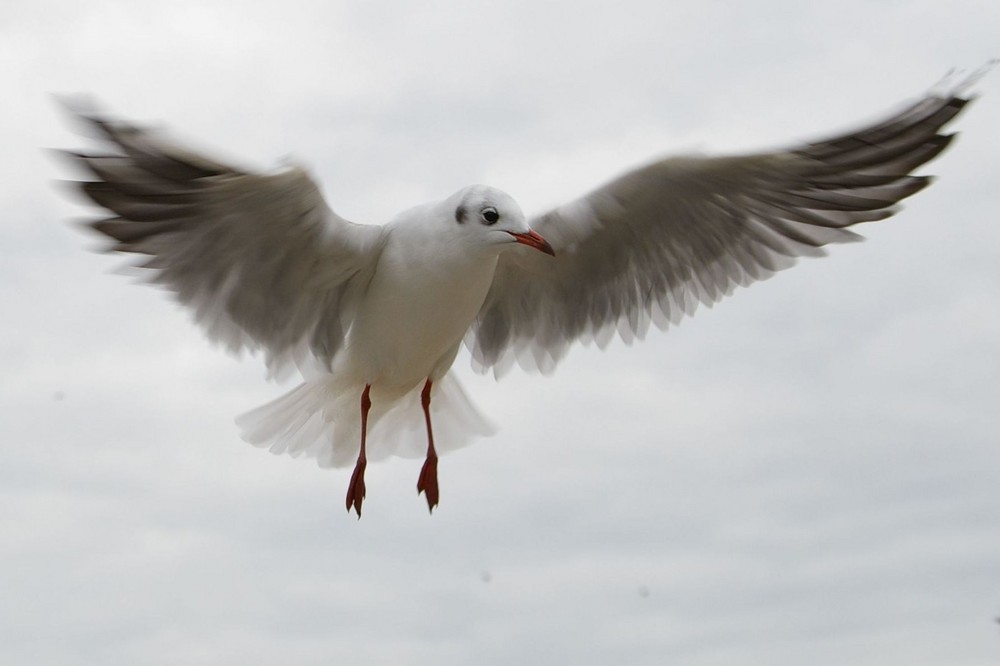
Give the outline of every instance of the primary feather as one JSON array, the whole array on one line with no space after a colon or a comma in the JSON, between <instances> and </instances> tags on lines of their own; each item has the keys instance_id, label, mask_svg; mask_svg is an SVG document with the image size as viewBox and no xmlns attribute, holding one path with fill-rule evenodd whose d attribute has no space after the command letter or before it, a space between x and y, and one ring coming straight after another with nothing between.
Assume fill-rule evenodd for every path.
<instances>
[{"instance_id":1,"label":"primary feather","mask_svg":"<svg viewBox=\"0 0 1000 666\"><path fill-rule=\"evenodd\" d=\"M930 95L876 125L788 150L735 157L673 156L629 172L581 198L538 217L530 223L556 248L556 259L547 262L531 255L507 255L501 258L491 292L467 339L477 368L503 370L515 360L525 367L550 371L577 339L605 341L617 331L626 340L644 336L651 322L662 328L693 312L699 303L711 305L732 291L794 264L798 256L821 256L826 244L852 242L861 238L847 227L887 218L897 211L896 203L929 185L929 177L909 175L913 170L938 155L954 137L940 132L969 101L955 95Z\"/></svg>"}]
</instances>

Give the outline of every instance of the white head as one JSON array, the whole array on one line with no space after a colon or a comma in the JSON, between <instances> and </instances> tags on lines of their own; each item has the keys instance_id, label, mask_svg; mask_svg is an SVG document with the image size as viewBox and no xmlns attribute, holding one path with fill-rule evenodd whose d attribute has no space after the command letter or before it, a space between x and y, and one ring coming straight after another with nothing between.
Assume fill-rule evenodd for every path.
<instances>
[{"instance_id":1,"label":"white head","mask_svg":"<svg viewBox=\"0 0 1000 666\"><path fill-rule=\"evenodd\" d=\"M482 185L474 185L462 189L446 200L446 205L453 210L452 222L465 232L487 239L490 244L495 244L501 247L522 244L554 256L554 251L547 241L529 227L526 219L520 207L510 195L498 189Z\"/></svg>"}]
</instances>

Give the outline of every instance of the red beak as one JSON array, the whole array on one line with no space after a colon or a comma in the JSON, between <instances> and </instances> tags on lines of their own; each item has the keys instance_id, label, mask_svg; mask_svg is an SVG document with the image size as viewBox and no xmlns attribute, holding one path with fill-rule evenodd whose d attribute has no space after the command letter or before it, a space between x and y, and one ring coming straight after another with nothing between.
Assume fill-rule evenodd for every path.
<instances>
[{"instance_id":1,"label":"red beak","mask_svg":"<svg viewBox=\"0 0 1000 666\"><path fill-rule=\"evenodd\" d=\"M540 235L532 230L525 233L519 233L509 232L516 242L522 244L532 247L551 256L555 256L555 252L549 243Z\"/></svg>"}]
</instances>

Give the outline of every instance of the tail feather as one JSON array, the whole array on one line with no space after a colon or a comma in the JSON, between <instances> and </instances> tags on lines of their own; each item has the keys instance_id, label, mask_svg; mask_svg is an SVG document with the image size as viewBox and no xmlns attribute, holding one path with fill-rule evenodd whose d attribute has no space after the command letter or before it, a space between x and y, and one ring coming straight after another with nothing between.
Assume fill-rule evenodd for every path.
<instances>
[{"instance_id":1,"label":"tail feather","mask_svg":"<svg viewBox=\"0 0 1000 666\"><path fill-rule=\"evenodd\" d=\"M347 384L329 376L305 382L284 395L237 418L243 439L256 446L269 449L274 454L315 457L320 467L342 467L354 463L360 448L360 398L363 387ZM373 387L371 394L372 404L368 424L367 455L370 460L379 460L390 456L421 457L426 453L427 442L419 386L402 395L381 394ZM465 446L475 437L493 434L495 428L475 407L457 380L449 374L436 382L432 394L431 413L437 451L442 453Z\"/></svg>"}]
</instances>

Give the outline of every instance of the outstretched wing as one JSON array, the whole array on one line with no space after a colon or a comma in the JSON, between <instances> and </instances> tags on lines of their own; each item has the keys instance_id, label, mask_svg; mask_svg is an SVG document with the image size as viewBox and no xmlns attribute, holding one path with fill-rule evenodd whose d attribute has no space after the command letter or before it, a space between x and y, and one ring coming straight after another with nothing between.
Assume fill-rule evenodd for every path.
<instances>
[{"instance_id":1,"label":"outstretched wing","mask_svg":"<svg viewBox=\"0 0 1000 666\"><path fill-rule=\"evenodd\" d=\"M135 266L151 270L150 279L171 289L213 339L235 352L244 349L264 351L270 369L311 356L327 365L341 346L354 309L354 300L373 269L385 238L382 227L353 224L339 217L327 206L315 182L300 168L287 168L271 174L251 173L207 158L174 143L157 132L90 114L78 114L96 133L99 149L89 153L67 153L92 177L78 186L88 198L114 215L89 225L116 242L108 250L149 255Z\"/></svg>"},{"instance_id":2,"label":"outstretched wing","mask_svg":"<svg viewBox=\"0 0 1000 666\"><path fill-rule=\"evenodd\" d=\"M794 264L797 257L823 255L822 245L861 239L847 228L858 223L884 219L897 212L896 203L929 185L930 178L908 174L939 154L953 139L940 131L969 100L951 95L929 95L881 123L848 134L785 151L735 157L674 157L634 170L579 199L533 220L531 225L553 245L555 258L511 251L501 256L494 284L467 339L476 368L502 370L515 360L525 367L550 371L576 339L606 342L617 332L627 341L645 334L651 322L662 329L693 313L698 303L711 305L734 290Z\"/></svg>"}]
</instances>

